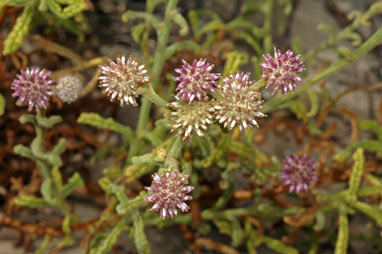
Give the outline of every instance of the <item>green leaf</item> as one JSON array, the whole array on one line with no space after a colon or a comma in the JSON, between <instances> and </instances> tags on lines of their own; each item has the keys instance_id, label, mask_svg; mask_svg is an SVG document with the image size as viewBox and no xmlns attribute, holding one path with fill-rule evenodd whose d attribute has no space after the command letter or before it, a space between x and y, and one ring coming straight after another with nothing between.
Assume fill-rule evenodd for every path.
<instances>
[{"instance_id":1,"label":"green leaf","mask_svg":"<svg viewBox=\"0 0 382 254\"><path fill-rule=\"evenodd\" d=\"M35 122L36 116L31 114L22 114L24 115L20 116L19 121L21 124L30 123L35 124Z\"/></svg>"},{"instance_id":2,"label":"green leaf","mask_svg":"<svg viewBox=\"0 0 382 254\"><path fill-rule=\"evenodd\" d=\"M142 193L142 194L138 196L133 199L126 200L119 203L119 204L116 208L117 213L121 215L126 215L129 211L143 207L147 206L147 204L145 200L145 193Z\"/></svg>"},{"instance_id":3,"label":"green leaf","mask_svg":"<svg viewBox=\"0 0 382 254\"><path fill-rule=\"evenodd\" d=\"M242 39L249 44L258 55L262 55L263 53L262 49L259 43L251 34L244 31L240 31L234 32L234 37L238 39Z\"/></svg>"},{"instance_id":4,"label":"green leaf","mask_svg":"<svg viewBox=\"0 0 382 254\"><path fill-rule=\"evenodd\" d=\"M55 204L54 203L54 199L52 187L52 181L49 179L45 179L41 185L41 193L45 201L51 205Z\"/></svg>"},{"instance_id":5,"label":"green leaf","mask_svg":"<svg viewBox=\"0 0 382 254\"><path fill-rule=\"evenodd\" d=\"M243 230L241 227L239 220L236 218L235 218L230 219L230 220L232 224L232 235L231 233L232 241L232 246L234 247L238 247L240 244L243 238Z\"/></svg>"},{"instance_id":6,"label":"green leaf","mask_svg":"<svg viewBox=\"0 0 382 254\"><path fill-rule=\"evenodd\" d=\"M42 198L35 197L31 195L22 195L15 198L14 201L15 204L21 206L25 206L33 208L36 208L45 207L49 205L46 201Z\"/></svg>"},{"instance_id":7,"label":"green leaf","mask_svg":"<svg viewBox=\"0 0 382 254\"><path fill-rule=\"evenodd\" d=\"M382 142L382 127L379 123L378 121L374 120L362 120L364 121L360 121L359 125L360 129L365 130L372 131L377 135L379 140Z\"/></svg>"},{"instance_id":8,"label":"green leaf","mask_svg":"<svg viewBox=\"0 0 382 254\"><path fill-rule=\"evenodd\" d=\"M112 192L109 187L112 183L111 182L107 177L104 177L99 180L98 179L98 184L101 188L106 194L111 194Z\"/></svg>"},{"instance_id":9,"label":"green leaf","mask_svg":"<svg viewBox=\"0 0 382 254\"><path fill-rule=\"evenodd\" d=\"M60 155L65 151L66 147L66 142L65 138L60 138L58 144L53 148L52 153L57 154L55 155Z\"/></svg>"},{"instance_id":10,"label":"green leaf","mask_svg":"<svg viewBox=\"0 0 382 254\"><path fill-rule=\"evenodd\" d=\"M104 118L98 114L96 113L81 113L81 114L78 119L77 118L78 123L87 124L98 128L111 130L120 133L124 136L126 142L130 143L133 139L134 138L134 134L132 130L128 127L123 125L116 122L111 118Z\"/></svg>"},{"instance_id":11,"label":"green leaf","mask_svg":"<svg viewBox=\"0 0 382 254\"><path fill-rule=\"evenodd\" d=\"M375 205L370 205L366 203L358 201L354 201L352 202L348 202L349 205L358 210L364 213L376 221L377 225L382 226L382 209L379 207Z\"/></svg>"},{"instance_id":12,"label":"green leaf","mask_svg":"<svg viewBox=\"0 0 382 254\"><path fill-rule=\"evenodd\" d=\"M325 224L325 214L323 212L319 211L316 214L316 222L314 226L314 230L316 231L320 231L324 228Z\"/></svg>"},{"instance_id":13,"label":"green leaf","mask_svg":"<svg viewBox=\"0 0 382 254\"><path fill-rule=\"evenodd\" d=\"M353 166L351 175L349 179L349 194L355 196L357 192L361 182L364 168L364 161L365 161L362 148L358 148L356 152L353 154L354 164Z\"/></svg>"},{"instance_id":14,"label":"green leaf","mask_svg":"<svg viewBox=\"0 0 382 254\"><path fill-rule=\"evenodd\" d=\"M70 178L69 178L68 182L62 189L62 194L64 198L68 196L76 189L84 186L84 183L79 173L77 172Z\"/></svg>"},{"instance_id":15,"label":"green leaf","mask_svg":"<svg viewBox=\"0 0 382 254\"><path fill-rule=\"evenodd\" d=\"M344 162L350 156L352 151L357 148L362 148L367 151L372 152L382 152L382 142L377 140L362 140L348 147L342 151L334 155L334 159L339 162Z\"/></svg>"},{"instance_id":16,"label":"green leaf","mask_svg":"<svg viewBox=\"0 0 382 254\"><path fill-rule=\"evenodd\" d=\"M150 22L151 24L157 32L160 31L160 23L152 14L144 12L137 11L133 11L129 10L122 15L122 20L123 22L127 22L130 20L141 18L142 18Z\"/></svg>"},{"instance_id":17,"label":"green leaf","mask_svg":"<svg viewBox=\"0 0 382 254\"><path fill-rule=\"evenodd\" d=\"M5 101L4 97L0 94L0 116L4 114L5 110Z\"/></svg>"},{"instance_id":18,"label":"green leaf","mask_svg":"<svg viewBox=\"0 0 382 254\"><path fill-rule=\"evenodd\" d=\"M49 235L45 235L44 238L43 242L39 248L33 253L36 254L43 254L48 253L48 250L49 244L51 241L51 236Z\"/></svg>"},{"instance_id":19,"label":"green leaf","mask_svg":"<svg viewBox=\"0 0 382 254\"><path fill-rule=\"evenodd\" d=\"M186 40L182 41L176 42L167 47L165 51L165 59L168 59L174 54L178 51L186 49L191 50L196 53L198 53L200 50L200 46L194 42L190 40Z\"/></svg>"},{"instance_id":20,"label":"green leaf","mask_svg":"<svg viewBox=\"0 0 382 254\"><path fill-rule=\"evenodd\" d=\"M203 160L202 163L203 167L206 168L210 167L213 163L221 159L225 152L227 147L230 143L230 136L228 135L224 135L219 142L219 143L216 149L215 149L211 152L210 156Z\"/></svg>"},{"instance_id":21,"label":"green leaf","mask_svg":"<svg viewBox=\"0 0 382 254\"><path fill-rule=\"evenodd\" d=\"M5 5L12 6L24 6L29 2L31 1L29 0L1 0L5 2L3 3L4 2L0 2Z\"/></svg>"},{"instance_id":22,"label":"green leaf","mask_svg":"<svg viewBox=\"0 0 382 254\"><path fill-rule=\"evenodd\" d=\"M232 51L227 54L227 58L226 62L224 66L223 76L227 76L231 73L234 73L238 71L241 66L247 63L249 59L248 54L236 51Z\"/></svg>"},{"instance_id":23,"label":"green leaf","mask_svg":"<svg viewBox=\"0 0 382 254\"><path fill-rule=\"evenodd\" d=\"M349 230L347 213L345 207L341 206L340 208L339 225L338 234L335 249L335 254L347 254L348 241L349 235Z\"/></svg>"},{"instance_id":24,"label":"green leaf","mask_svg":"<svg viewBox=\"0 0 382 254\"><path fill-rule=\"evenodd\" d=\"M145 131L147 132L142 133L142 135L140 136L142 139L146 139L148 141L153 145L155 146L159 146L162 142L161 138L157 137L159 136L157 135L153 132Z\"/></svg>"},{"instance_id":25,"label":"green leaf","mask_svg":"<svg viewBox=\"0 0 382 254\"><path fill-rule=\"evenodd\" d=\"M132 163L134 164L138 164L151 163L155 164L164 162L164 158L156 156L154 153L150 153L146 154L138 156L134 156L132 159Z\"/></svg>"},{"instance_id":26,"label":"green leaf","mask_svg":"<svg viewBox=\"0 0 382 254\"><path fill-rule=\"evenodd\" d=\"M131 28L131 34L133 38L133 40L137 43L139 43L141 39L141 35L142 35L145 28L145 25L142 23L135 25L132 27Z\"/></svg>"},{"instance_id":27,"label":"green leaf","mask_svg":"<svg viewBox=\"0 0 382 254\"><path fill-rule=\"evenodd\" d=\"M38 128L36 132L36 136L33 140L30 146L31 149L34 155L39 158L42 158L47 155L42 149L43 149L43 135L40 129Z\"/></svg>"},{"instance_id":28,"label":"green leaf","mask_svg":"<svg viewBox=\"0 0 382 254\"><path fill-rule=\"evenodd\" d=\"M317 113L319 109L319 104L318 97L315 91L308 89L307 92L308 95L310 100L311 108L309 112L308 112L306 116L309 117L314 117Z\"/></svg>"},{"instance_id":29,"label":"green leaf","mask_svg":"<svg viewBox=\"0 0 382 254\"><path fill-rule=\"evenodd\" d=\"M58 116L52 116L48 118L43 116L37 115L36 117L37 123L41 126L45 127L46 128L50 128L56 124L62 122L62 117Z\"/></svg>"},{"instance_id":30,"label":"green leaf","mask_svg":"<svg viewBox=\"0 0 382 254\"><path fill-rule=\"evenodd\" d=\"M179 25L181 29L180 28L179 35L184 36L188 34L189 30L189 28L187 22L183 16L177 11L176 12L173 16L173 21Z\"/></svg>"},{"instance_id":31,"label":"green leaf","mask_svg":"<svg viewBox=\"0 0 382 254\"><path fill-rule=\"evenodd\" d=\"M28 33L30 24L35 10L34 11L35 6L31 0L30 4L26 4L24 9L22 13L17 20L11 32L7 37L4 43L3 55L7 55L12 53L16 51L22 44L24 36Z\"/></svg>"},{"instance_id":32,"label":"green leaf","mask_svg":"<svg viewBox=\"0 0 382 254\"><path fill-rule=\"evenodd\" d=\"M291 111L295 114L298 119L303 120L305 121L307 118L307 110L305 104L300 101L296 101L295 103L290 106Z\"/></svg>"},{"instance_id":33,"label":"green leaf","mask_svg":"<svg viewBox=\"0 0 382 254\"><path fill-rule=\"evenodd\" d=\"M279 240L275 239L262 235L258 237L258 241L265 244L266 246L280 254L297 254L299 253L298 250L292 247L290 247L286 245Z\"/></svg>"},{"instance_id":34,"label":"green leaf","mask_svg":"<svg viewBox=\"0 0 382 254\"><path fill-rule=\"evenodd\" d=\"M69 1L62 1L50 0L46 0L46 5L51 12L57 16L63 19L67 19L71 17L72 17L86 8L86 4L83 0ZM61 6L60 2L62 3L62 5Z\"/></svg>"},{"instance_id":35,"label":"green leaf","mask_svg":"<svg viewBox=\"0 0 382 254\"><path fill-rule=\"evenodd\" d=\"M226 220L220 219L214 219L213 221L216 226L221 234L232 235L232 226L230 222Z\"/></svg>"},{"instance_id":36,"label":"green leaf","mask_svg":"<svg viewBox=\"0 0 382 254\"><path fill-rule=\"evenodd\" d=\"M63 185L62 175L58 167L54 167L52 170L51 175L52 175L53 183L59 191L62 191Z\"/></svg>"},{"instance_id":37,"label":"green leaf","mask_svg":"<svg viewBox=\"0 0 382 254\"><path fill-rule=\"evenodd\" d=\"M195 40L198 41L200 39L201 35L199 30L200 24L200 20L196 11L192 10L190 10L188 14L188 20L190 21L194 36Z\"/></svg>"},{"instance_id":38,"label":"green leaf","mask_svg":"<svg viewBox=\"0 0 382 254\"><path fill-rule=\"evenodd\" d=\"M20 145L16 145L13 149L15 153L23 156L24 157L35 160L39 160L39 158L34 155L31 149L23 145L19 144Z\"/></svg>"},{"instance_id":39,"label":"green leaf","mask_svg":"<svg viewBox=\"0 0 382 254\"><path fill-rule=\"evenodd\" d=\"M149 254L151 253L150 246L145 234L144 229L144 223L142 218L140 214L136 212L133 216L134 239L135 244L139 254Z\"/></svg>"},{"instance_id":40,"label":"green leaf","mask_svg":"<svg viewBox=\"0 0 382 254\"><path fill-rule=\"evenodd\" d=\"M95 254L106 254L110 252L107 252L111 249L118 239L119 235L121 234L123 230L126 230L127 224L127 223L126 219L124 219L120 221L106 237L102 243L98 245L98 248L94 249L95 250L90 253Z\"/></svg>"}]
</instances>

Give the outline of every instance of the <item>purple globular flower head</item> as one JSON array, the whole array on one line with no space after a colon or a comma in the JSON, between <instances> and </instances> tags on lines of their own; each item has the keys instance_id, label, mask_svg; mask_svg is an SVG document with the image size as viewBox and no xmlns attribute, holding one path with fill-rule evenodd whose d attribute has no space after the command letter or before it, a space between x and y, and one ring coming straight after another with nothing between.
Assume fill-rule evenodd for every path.
<instances>
[{"instance_id":1,"label":"purple globular flower head","mask_svg":"<svg viewBox=\"0 0 382 254\"><path fill-rule=\"evenodd\" d=\"M208 125L212 124L213 120L213 105L212 107L213 100L205 97L200 101L195 101L192 103L187 103L183 101L176 97L176 101L169 104L169 108L172 109L170 117L171 123L170 127L172 131L178 130L178 135L184 135L183 140L191 138L195 132L198 136L204 137L204 132L208 130Z\"/></svg>"},{"instance_id":2,"label":"purple globular flower head","mask_svg":"<svg viewBox=\"0 0 382 254\"><path fill-rule=\"evenodd\" d=\"M201 100L206 97L209 92L216 93L214 88L217 84L220 74L216 73L211 73L214 65L207 62L206 59L193 60L192 66L184 60L182 60L183 64L182 68L174 70L180 75L177 77L172 78L179 83L176 89L178 92L177 96L182 100L187 100L190 104L195 100Z\"/></svg>"},{"instance_id":3,"label":"purple globular flower head","mask_svg":"<svg viewBox=\"0 0 382 254\"><path fill-rule=\"evenodd\" d=\"M267 83L266 88L269 88L270 86L274 86L272 93L273 96L280 88L282 96L289 91L293 92L293 90L298 88L298 83L304 82L298 75L302 72L306 70L304 63L300 59L301 55L294 56L294 53L290 50L286 51L283 55L279 49L274 48L274 58L269 53L263 56L266 62L261 64L263 68L263 73L260 77L268 80Z\"/></svg>"},{"instance_id":4,"label":"purple globular flower head","mask_svg":"<svg viewBox=\"0 0 382 254\"><path fill-rule=\"evenodd\" d=\"M14 97L18 97L17 104L20 105L28 105L28 110L32 111L34 108L36 112L43 108L46 109L49 104L49 100L53 92L52 93L53 85L52 87L53 80L50 79L51 72L45 69L35 68L28 68L25 70L21 70L21 72L13 82L11 88L15 92L11 95Z\"/></svg>"},{"instance_id":5,"label":"purple globular flower head","mask_svg":"<svg viewBox=\"0 0 382 254\"><path fill-rule=\"evenodd\" d=\"M292 155L285 158L280 178L284 181L284 185L289 185L289 192L294 192L298 193L301 191L308 191L309 186L313 184L317 179L317 163L312 159L308 158L307 153L300 157L297 155Z\"/></svg>"},{"instance_id":6,"label":"purple globular flower head","mask_svg":"<svg viewBox=\"0 0 382 254\"><path fill-rule=\"evenodd\" d=\"M222 91L221 95L223 98L216 101L214 108L214 113L217 121L232 130L237 125L241 131L248 128L252 125L258 127L257 119L267 116L259 111L262 107L263 102L258 91L254 90L248 89L253 83L249 78L249 73L238 72L237 74L232 74L228 77L223 79L224 84L220 87Z\"/></svg>"},{"instance_id":7,"label":"purple globular flower head","mask_svg":"<svg viewBox=\"0 0 382 254\"><path fill-rule=\"evenodd\" d=\"M151 187L144 188L149 192L149 196L145 199L149 203L153 203L152 210L156 211L160 211L160 215L162 219L165 219L166 217L171 218L178 213L177 209L179 209L183 212L187 212L189 210L189 206L184 202L192 199L192 196L188 195L195 187L186 185L189 175L180 176L178 170L173 171L167 171L166 173L162 174L155 173L152 177L152 183Z\"/></svg>"},{"instance_id":8,"label":"purple globular flower head","mask_svg":"<svg viewBox=\"0 0 382 254\"><path fill-rule=\"evenodd\" d=\"M57 84L56 89L56 93L59 98L64 102L69 104L77 100L82 90L82 84L81 82L78 78L70 76L67 76L60 78Z\"/></svg>"},{"instance_id":9,"label":"purple globular flower head","mask_svg":"<svg viewBox=\"0 0 382 254\"><path fill-rule=\"evenodd\" d=\"M109 60L109 65L105 65L101 66L100 87L104 89L104 93L111 97L111 101L118 99L122 107L124 103L133 105L134 106L138 106L136 99L138 97L137 90L138 86L150 81L150 77L146 76L147 70L144 69L144 65L138 65L138 62L130 56L127 60L125 56L121 56L116 59L116 62Z\"/></svg>"}]
</instances>

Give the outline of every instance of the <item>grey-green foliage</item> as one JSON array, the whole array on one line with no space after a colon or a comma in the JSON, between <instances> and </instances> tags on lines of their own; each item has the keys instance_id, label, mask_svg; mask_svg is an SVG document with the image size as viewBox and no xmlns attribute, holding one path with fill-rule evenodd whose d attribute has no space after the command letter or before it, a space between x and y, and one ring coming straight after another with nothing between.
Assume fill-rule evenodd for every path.
<instances>
[{"instance_id":1,"label":"grey-green foliage","mask_svg":"<svg viewBox=\"0 0 382 254\"><path fill-rule=\"evenodd\" d=\"M86 1L84 0L3 0L3 5L19 7L24 7L22 14L18 18L12 30L4 42L3 54L6 55L10 54L17 50L22 44L24 36L28 34L33 18L44 14L50 14L44 17L48 17L52 14L56 19L60 19L62 21L69 19L78 14L87 8Z\"/></svg>"},{"instance_id":2,"label":"grey-green foliage","mask_svg":"<svg viewBox=\"0 0 382 254\"><path fill-rule=\"evenodd\" d=\"M35 161L42 177L43 181L40 187L42 198L36 197L29 195L21 195L15 198L15 204L22 206L27 206L33 208L37 208L49 206L59 208L65 216L62 222L62 230L65 235L62 241L58 243L57 248L61 248L72 244L73 242L71 235L71 223L73 220L73 216L70 210L69 206L66 202L66 197L70 195L77 188L85 186L78 172L68 179L68 181L65 185L59 168L62 164L61 155L66 149L66 141L62 137L57 144L50 150L47 149L45 143L45 134L47 130L63 120L58 116L45 117L41 110L37 115L27 114L21 116L19 120L22 124L29 123L35 126L36 136L29 147L19 144L14 147L14 152Z\"/></svg>"},{"instance_id":3,"label":"grey-green foliage","mask_svg":"<svg viewBox=\"0 0 382 254\"><path fill-rule=\"evenodd\" d=\"M124 138L125 143L128 144L133 140L134 136L134 134L130 127L122 125L123 124L118 123L111 118L104 118L98 114L96 113L81 113L81 114L77 120L79 124L80 123L90 125L97 128L111 130L122 134Z\"/></svg>"}]
</instances>

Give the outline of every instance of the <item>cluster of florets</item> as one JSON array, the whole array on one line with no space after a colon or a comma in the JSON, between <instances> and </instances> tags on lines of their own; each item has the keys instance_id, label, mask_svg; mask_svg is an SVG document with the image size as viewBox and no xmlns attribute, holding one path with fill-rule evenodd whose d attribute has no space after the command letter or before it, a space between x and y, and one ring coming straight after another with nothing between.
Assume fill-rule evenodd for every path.
<instances>
[{"instance_id":1,"label":"cluster of florets","mask_svg":"<svg viewBox=\"0 0 382 254\"><path fill-rule=\"evenodd\" d=\"M198 61L194 60L192 64L187 63L185 60L182 60L183 66L179 69L174 69L180 76L172 78L179 83L176 89L178 92L177 96L182 100L186 100L191 104L195 99L200 101L206 97L209 92L216 93L214 88L217 84L220 74L216 73L211 73L214 65L207 62L206 63L206 59L199 59Z\"/></svg>"},{"instance_id":2,"label":"cluster of florets","mask_svg":"<svg viewBox=\"0 0 382 254\"><path fill-rule=\"evenodd\" d=\"M59 98L64 102L69 104L77 100L82 90L82 85L81 81L77 78L72 76L67 76L59 79L58 83L56 87L56 93Z\"/></svg>"},{"instance_id":3,"label":"cluster of florets","mask_svg":"<svg viewBox=\"0 0 382 254\"><path fill-rule=\"evenodd\" d=\"M307 154L300 157L297 155L293 155L286 157L284 161L283 166L280 177L284 181L284 185L289 185L289 192L294 192L298 193L302 191L308 191L309 186L313 184L317 179L317 164L314 159L309 159Z\"/></svg>"},{"instance_id":4,"label":"cluster of florets","mask_svg":"<svg viewBox=\"0 0 382 254\"><path fill-rule=\"evenodd\" d=\"M51 72L45 69L35 68L28 68L25 70L21 70L21 72L13 82L11 88L15 92L11 95L14 97L18 97L17 104L21 106L22 105L27 105L29 111L35 110L36 112L41 109L45 109L48 107L50 98L53 93L53 80L50 78Z\"/></svg>"},{"instance_id":5,"label":"cluster of florets","mask_svg":"<svg viewBox=\"0 0 382 254\"><path fill-rule=\"evenodd\" d=\"M257 120L265 116L260 110L263 102L258 91L250 87L253 83L249 77L249 73L246 74L239 72L223 79L223 85L217 85L218 79L221 75L217 73L211 74L213 65L207 63L205 59L201 59L198 61L194 60L192 66L183 60L183 68L175 71L182 75L173 79L179 82L177 90L179 91L174 102L169 105L172 110L170 118L172 122L170 126L173 131L178 129L178 134L183 135L185 139L192 136L193 132L199 136L203 136L209 124L216 122L227 128L232 129L237 125L241 131L252 126L258 126ZM215 91L219 91L219 97L214 98ZM202 78L200 73L203 73Z\"/></svg>"},{"instance_id":6,"label":"cluster of florets","mask_svg":"<svg viewBox=\"0 0 382 254\"><path fill-rule=\"evenodd\" d=\"M170 118L172 121L171 127L172 131L179 130L177 134L183 135L185 139L192 136L193 132L202 137L207 129L207 126L211 124L214 120L213 111L212 101L207 98L209 97L204 97L204 99L200 101L196 101L192 103L186 103L180 100L176 97L177 100L169 104L169 106L172 110Z\"/></svg>"},{"instance_id":7,"label":"cluster of florets","mask_svg":"<svg viewBox=\"0 0 382 254\"><path fill-rule=\"evenodd\" d=\"M189 176L187 175L180 176L178 170L168 171L166 173L162 174L155 173L152 177L152 183L151 187L146 187L146 189L149 193L149 196L145 200L150 203L154 203L152 210L156 211L160 211L160 215L163 220L167 217L171 218L178 213L177 209L179 209L183 212L187 212L189 210L189 206L184 202L192 199L192 196L188 195L194 188L194 187L186 185Z\"/></svg>"},{"instance_id":8,"label":"cluster of florets","mask_svg":"<svg viewBox=\"0 0 382 254\"><path fill-rule=\"evenodd\" d=\"M286 51L283 55L280 50L274 48L274 58L269 54L265 54L264 58L266 62L261 64L263 68L263 73L261 76L262 78L267 79L267 84L266 88L269 88L270 86L274 86L272 93L273 96L280 89L282 95L286 94L289 91L293 92L293 90L298 88L298 84L303 81L298 75L306 69L303 62L300 59L301 55L294 56L294 53L290 50Z\"/></svg>"},{"instance_id":9,"label":"cluster of florets","mask_svg":"<svg viewBox=\"0 0 382 254\"><path fill-rule=\"evenodd\" d=\"M130 104L134 106L138 106L136 99L138 96L137 92L137 88L141 85L150 81L150 77L146 76L147 71L144 67L144 65L138 65L138 62L130 56L128 59L124 56L116 58L116 62L109 60L109 65L105 65L101 66L101 74L103 74L99 77L100 83L100 87L104 89L104 93L111 97L112 102L117 98L121 106L125 103Z\"/></svg>"},{"instance_id":10,"label":"cluster of florets","mask_svg":"<svg viewBox=\"0 0 382 254\"><path fill-rule=\"evenodd\" d=\"M235 74L232 74L228 77L223 79L224 84L221 88L223 99L217 100L217 101L214 107L216 119L217 121L232 130L237 125L241 131L248 128L251 125L258 127L257 119L267 116L259 111L262 107L263 102L261 99L260 93L256 90L249 89L253 82L249 78L249 73L245 74L241 72Z\"/></svg>"}]
</instances>

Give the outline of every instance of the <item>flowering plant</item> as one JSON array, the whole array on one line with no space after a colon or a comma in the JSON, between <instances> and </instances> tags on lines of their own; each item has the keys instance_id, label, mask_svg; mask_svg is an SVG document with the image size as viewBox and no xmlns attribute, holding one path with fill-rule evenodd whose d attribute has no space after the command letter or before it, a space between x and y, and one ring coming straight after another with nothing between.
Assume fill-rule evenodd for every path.
<instances>
[{"instance_id":1,"label":"flowering plant","mask_svg":"<svg viewBox=\"0 0 382 254\"><path fill-rule=\"evenodd\" d=\"M20 207L36 209L44 215L54 210L59 219L50 225L14 223L12 212L0 217L0 224L18 229L23 233L45 238L35 253L56 252L77 244L78 232L82 232L83 253L99 254L116 252L123 234L133 239L138 254L157 253L151 246L150 230L155 227L162 228L180 224L183 239L194 253L203 253L205 249L230 254L262 252L265 247L279 253L322 253L329 246L337 254L346 254L350 247L352 215L356 213L369 222L373 238L382 225L380 156L382 151L381 122L372 119L360 121L346 108L336 109L338 99L354 90L333 96L321 83L382 44L382 29L376 29L363 41L357 31L381 10L381 3L375 3L364 13L358 13L352 23L339 33L312 50L305 53L296 46L287 50L272 39L272 26L281 24L272 24L274 7L288 11L290 1L282 1L275 7L276 1L247 2L238 17L226 24L216 13L191 9L187 19L181 14L177 0L162 1L148 0L145 11L128 10L122 16L122 21L145 20L131 27L132 38L141 46L142 55L122 52L110 58L98 57L86 61L70 50L41 38L35 40L49 47L47 51L69 57L76 66L55 71L36 67L25 67L16 74L9 88L20 111L18 120L35 134L35 139L14 144L13 153L34 162L36 181L34 191L21 187L9 203L9 210L17 212ZM350 144L340 146L332 136L336 127L327 120L330 113L341 114L351 122L352 131ZM69 1L48 0L37 2L13 1L11 6L60 8L78 6ZM87 198L102 209L95 218L87 218L76 205L76 199ZM338 55L329 65L318 68L314 61L318 53L333 48ZM232 43L243 40L251 47L253 71L247 73L249 56ZM265 20L261 28L254 29L250 16L262 11ZM80 170L84 165L85 160L95 168L107 162L100 172L87 174ZM359 38L355 49L343 49L338 46L341 40ZM359 139L359 130L371 131L376 135L368 139ZM125 112L133 106L139 108L137 119ZM58 116L74 109L81 112L70 118ZM82 71L97 67L87 82ZM151 45L152 29L156 32L156 45ZM176 40L171 36L176 30L180 39ZM228 244L222 235L228 235L232 241ZM378 85L365 89L378 90ZM382 248L379 241L374 249ZM52 238L60 238L58 245ZM272 139L272 134L283 137ZM290 134L297 142L291 142Z\"/></svg>"}]
</instances>

